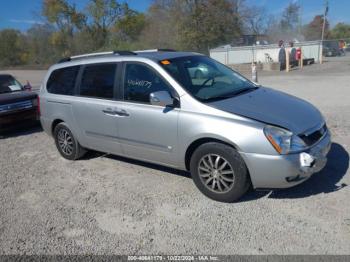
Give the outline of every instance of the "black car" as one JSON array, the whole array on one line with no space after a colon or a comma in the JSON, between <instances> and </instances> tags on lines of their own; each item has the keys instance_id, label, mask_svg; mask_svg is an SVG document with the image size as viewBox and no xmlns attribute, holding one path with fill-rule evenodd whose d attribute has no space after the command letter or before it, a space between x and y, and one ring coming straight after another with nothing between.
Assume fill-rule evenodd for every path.
<instances>
[{"instance_id":1,"label":"black car","mask_svg":"<svg viewBox=\"0 0 350 262\"><path fill-rule=\"evenodd\" d=\"M38 97L36 93L31 91L29 86L22 86L13 76L6 74L0 74L0 131L7 130L14 127L36 122L38 118Z\"/></svg>"},{"instance_id":2,"label":"black car","mask_svg":"<svg viewBox=\"0 0 350 262\"><path fill-rule=\"evenodd\" d=\"M329 41L324 41L323 46L323 55L326 57L332 57L345 55L343 51L339 46L339 41L333 40Z\"/></svg>"},{"instance_id":3,"label":"black car","mask_svg":"<svg viewBox=\"0 0 350 262\"><path fill-rule=\"evenodd\" d=\"M340 53L339 48L329 47L325 46L324 48L323 46L323 55L326 57L333 57L342 55Z\"/></svg>"}]
</instances>

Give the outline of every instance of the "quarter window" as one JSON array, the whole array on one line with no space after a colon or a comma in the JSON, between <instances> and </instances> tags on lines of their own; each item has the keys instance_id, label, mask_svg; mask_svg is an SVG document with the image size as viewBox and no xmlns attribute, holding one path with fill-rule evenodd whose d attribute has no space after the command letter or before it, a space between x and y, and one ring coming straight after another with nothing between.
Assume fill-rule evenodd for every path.
<instances>
[{"instance_id":1,"label":"quarter window","mask_svg":"<svg viewBox=\"0 0 350 262\"><path fill-rule=\"evenodd\" d=\"M55 70L51 74L47 83L47 90L49 93L65 95L74 95L74 90L76 78L79 70L79 66L74 66L72 67L68 67Z\"/></svg>"},{"instance_id":2,"label":"quarter window","mask_svg":"<svg viewBox=\"0 0 350 262\"><path fill-rule=\"evenodd\" d=\"M90 97L113 99L113 90L115 80L116 68L116 64L96 64L94 65L89 65L85 67L82 77L80 88L80 95Z\"/></svg>"},{"instance_id":3,"label":"quarter window","mask_svg":"<svg viewBox=\"0 0 350 262\"><path fill-rule=\"evenodd\" d=\"M150 93L158 91L166 91L171 92L170 89L166 83L155 71L148 67L144 65L140 64L127 64L125 69L124 92L124 99L128 101L132 101L144 103L149 103L149 97Z\"/></svg>"}]
</instances>

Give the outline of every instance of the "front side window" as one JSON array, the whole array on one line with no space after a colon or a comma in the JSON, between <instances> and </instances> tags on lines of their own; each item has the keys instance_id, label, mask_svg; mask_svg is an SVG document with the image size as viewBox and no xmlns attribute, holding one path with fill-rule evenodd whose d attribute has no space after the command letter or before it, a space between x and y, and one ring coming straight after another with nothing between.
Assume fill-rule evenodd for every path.
<instances>
[{"instance_id":1,"label":"front side window","mask_svg":"<svg viewBox=\"0 0 350 262\"><path fill-rule=\"evenodd\" d=\"M79 70L79 66L71 66L73 67L69 67L58 69L53 71L47 83L47 90L49 93L67 95L74 95L74 90L76 78Z\"/></svg>"},{"instance_id":2,"label":"front side window","mask_svg":"<svg viewBox=\"0 0 350 262\"><path fill-rule=\"evenodd\" d=\"M205 102L228 98L243 92L258 88L254 84L239 74L229 68L206 56L190 56L188 57L183 57L167 60L160 61L161 66L193 96L199 100Z\"/></svg>"},{"instance_id":3,"label":"front side window","mask_svg":"<svg viewBox=\"0 0 350 262\"><path fill-rule=\"evenodd\" d=\"M152 69L145 65L128 63L125 68L124 89L124 100L145 103L149 103L150 101L149 97L150 93L160 91L166 91L171 92L170 89L163 79Z\"/></svg>"},{"instance_id":4,"label":"front side window","mask_svg":"<svg viewBox=\"0 0 350 262\"><path fill-rule=\"evenodd\" d=\"M80 88L80 95L90 97L112 99L113 97L113 93L116 71L116 64L96 64L92 65L85 66L82 78Z\"/></svg>"}]
</instances>

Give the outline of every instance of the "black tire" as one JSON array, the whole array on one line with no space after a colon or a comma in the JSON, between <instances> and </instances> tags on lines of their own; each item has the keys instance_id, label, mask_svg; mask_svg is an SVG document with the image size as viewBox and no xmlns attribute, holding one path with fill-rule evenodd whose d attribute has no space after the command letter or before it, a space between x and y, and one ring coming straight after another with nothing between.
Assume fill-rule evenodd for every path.
<instances>
[{"instance_id":1,"label":"black tire","mask_svg":"<svg viewBox=\"0 0 350 262\"><path fill-rule=\"evenodd\" d=\"M244 161L238 152L234 148L221 143L212 142L201 145L197 148L192 155L190 163L190 170L194 183L201 192L208 197L214 200L222 202L234 202L246 193L251 184L247 168ZM211 158L214 165L216 164L217 156L221 156L219 160L216 168L210 169L210 173L202 170L208 169L204 162L210 163L209 157ZM221 171L219 168L225 164ZM224 188L220 193L219 184L221 189ZM234 171L229 174L230 170ZM223 185L222 181L226 182ZM208 185L205 184L209 181ZM210 184L210 178L212 179Z\"/></svg>"},{"instance_id":2,"label":"black tire","mask_svg":"<svg viewBox=\"0 0 350 262\"><path fill-rule=\"evenodd\" d=\"M58 150L62 157L69 160L76 160L82 157L86 152L86 150L82 147L80 145L68 127L66 123L62 122L58 124L57 125L54 129L53 136L54 134L55 143ZM69 151L67 146L66 144L66 148L62 147L62 134L66 134L68 136L64 139L68 141L69 145Z\"/></svg>"}]
</instances>

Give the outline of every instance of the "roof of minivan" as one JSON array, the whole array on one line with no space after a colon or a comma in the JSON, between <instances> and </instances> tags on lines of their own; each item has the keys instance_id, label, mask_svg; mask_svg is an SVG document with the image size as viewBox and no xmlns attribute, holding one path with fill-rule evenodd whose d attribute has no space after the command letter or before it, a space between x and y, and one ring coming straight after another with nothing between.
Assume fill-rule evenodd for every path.
<instances>
[{"instance_id":1,"label":"roof of minivan","mask_svg":"<svg viewBox=\"0 0 350 262\"><path fill-rule=\"evenodd\" d=\"M202 54L191 52L173 52L175 51L168 52L158 51L150 52L145 52L141 51L143 52L137 52L137 56L143 57L158 61L166 59L171 59L181 57L197 55L201 55Z\"/></svg>"},{"instance_id":2,"label":"roof of minivan","mask_svg":"<svg viewBox=\"0 0 350 262\"><path fill-rule=\"evenodd\" d=\"M122 53L119 56L116 52L116 54L103 54L94 56L92 53L91 56L84 56L76 58L72 57L72 59L68 58L61 60L58 64L72 63L77 62L79 61L79 65L80 64L84 63L84 61L88 61L99 60L105 58L111 58L115 57L122 58L130 57L137 58L137 57L150 59L157 62L163 60L168 59L172 59L180 57L192 56L197 55L203 55L201 54L192 52L188 52L166 51L149 51L145 50L147 51L140 51L130 52L130 54L126 54Z\"/></svg>"}]
</instances>

